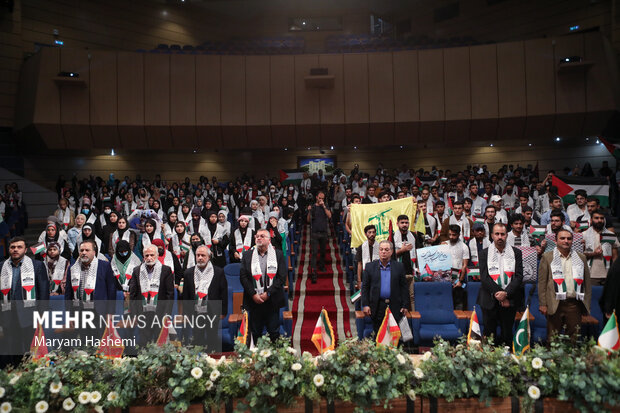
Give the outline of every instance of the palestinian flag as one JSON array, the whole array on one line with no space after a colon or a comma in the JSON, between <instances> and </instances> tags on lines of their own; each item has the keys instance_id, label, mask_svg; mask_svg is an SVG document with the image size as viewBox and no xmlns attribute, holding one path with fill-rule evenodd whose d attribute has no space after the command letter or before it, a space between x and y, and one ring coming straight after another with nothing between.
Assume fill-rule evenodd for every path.
<instances>
[{"instance_id":1,"label":"palestinian flag","mask_svg":"<svg viewBox=\"0 0 620 413\"><path fill-rule=\"evenodd\" d=\"M387 306L384 318L378 332L377 331L376 343L379 345L383 345L397 347L398 343L400 339L401 335L400 329L396 321L389 308Z\"/></svg>"},{"instance_id":2,"label":"palestinian flag","mask_svg":"<svg viewBox=\"0 0 620 413\"><path fill-rule=\"evenodd\" d=\"M48 354L48 350L42 324L39 323L30 346L30 352L34 361L42 358Z\"/></svg>"},{"instance_id":3,"label":"palestinian flag","mask_svg":"<svg viewBox=\"0 0 620 413\"><path fill-rule=\"evenodd\" d=\"M424 268L426 274L430 275L434 274L433 273L428 263L427 263Z\"/></svg>"},{"instance_id":4,"label":"palestinian flag","mask_svg":"<svg viewBox=\"0 0 620 413\"><path fill-rule=\"evenodd\" d=\"M30 247L31 251L32 251L33 255L44 253L46 251L46 247L44 243L42 242L40 242Z\"/></svg>"},{"instance_id":5,"label":"palestinian flag","mask_svg":"<svg viewBox=\"0 0 620 413\"><path fill-rule=\"evenodd\" d=\"M320 354L322 354L326 351L330 350L334 350L336 341L334 331L330 322L327 310L323 309L320 314L312 336L311 341L313 342Z\"/></svg>"},{"instance_id":6,"label":"palestinian flag","mask_svg":"<svg viewBox=\"0 0 620 413\"><path fill-rule=\"evenodd\" d=\"M300 169L292 169L288 170L280 170L280 181L284 184L300 184L303 179L303 171Z\"/></svg>"},{"instance_id":7,"label":"palestinian flag","mask_svg":"<svg viewBox=\"0 0 620 413\"><path fill-rule=\"evenodd\" d=\"M475 344L479 343L482 337L480 327L475 309L475 305L470 319L469 331L467 337L467 345Z\"/></svg>"},{"instance_id":8,"label":"palestinian flag","mask_svg":"<svg viewBox=\"0 0 620 413\"><path fill-rule=\"evenodd\" d=\"M453 215L453 204L452 197L449 197L448 195L446 204L448 209L448 213L449 215Z\"/></svg>"},{"instance_id":9,"label":"palestinian flag","mask_svg":"<svg viewBox=\"0 0 620 413\"><path fill-rule=\"evenodd\" d=\"M247 342L248 330L249 326L248 319L248 315L247 311L243 311L241 324L237 335L237 341L245 345Z\"/></svg>"},{"instance_id":10,"label":"palestinian flag","mask_svg":"<svg viewBox=\"0 0 620 413\"><path fill-rule=\"evenodd\" d=\"M125 347L122 343L121 338L113 323L111 315L109 316L107 325L102 337L102 340L100 345L96 352L98 354L105 358L111 359L116 358L121 358ZM110 345L110 343L120 343L116 344Z\"/></svg>"},{"instance_id":11,"label":"palestinian flag","mask_svg":"<svg viewBox=\"0 0 620 413\"><path fill-rule=\"evenodd\" d=\"M361 290L359 290L352 295L351 296L351 302L354 303L360 299L361 297Z\"/></svg>"},{"instance_id":12,"label":"palestinian flag","mask_svg":"<svg viewBox=\"0 0 620 413\"><path fill-rule=\"evenodd\" d=\"M546 227L541 225L531 225L529 230L531 235L536 238L540 238L545 236L546 232Z\"/></svg>"},{"instance_id":13,"label":"palestinian flag","mask_svg":"<svg viewBox=\"0 0 620 413\"><path fill-rule=\"evenodd\" d=\"M190 251L191 249L191 245L185 241L183 239L180 244L180 249L186 252L186 253Z\"/></svg>"},{"instance_id":14,"label":"palestinian flag","mask_svg":"<svg viewBox=\"0 0 620 413\"><path fill-rule=\"evenodd\" d=\"M578 227L578 228L580 231L584 231L588 229L590 225L588 220L577 221Z\"/></svg>"},{"instance_id":15,"label":"palestinian flag","mask_svg":"<svg viewBox=\"0 0 620 413\"><path fill-rule=\"evenodd\" d=\"M424 185L428 185L430 189L432 186L437 186L437 180L435 177L429 176L427 177L416 177L415 179L415 183L421 190Z\"/></svg>"},{"instance_id":16,"label":"palestinian flag","mask_svg":"<svg viewBox=\"0 0 620 413\"><path fill-rule=\"evenodd\" d=\"M177 334L170 320L167 317L166 321L168 321L163 325L160 333L156 342L157 346L161 347L168 343L172 341L171 337Z\"/></svg>"},{"instance_id":17,"label":"palestinian flag","mask_svg":"<svg viewBox=\"0 0 620 413\"><path fill-rule=\"evenodd\" d=\"M468 276L473 278L475 279L479 279L480 277L480 269L478 268L468 268Z\"/></svg>"},{"instance_id":18,"label":"palestinian flag","mask_svg":"<svg viewBox=\"0 0 620 413\"><path fill-rule=\"evenodd\" d=\"M561 179L554 175L552 178L552 186L558 187L558 195L562 198L564 202L569 204L575 202L574 191L581 189L586 191L588 196L592 196L598 198L602 207L609 207L609 184L605 178L572 176L568 177L564 177Z\"/></svg>"},{"instance_id":19,"label":"palestinian flag","mask_svg":"<svg viewBox=\"0 0 620 413\"><path fill-rule=\"evenodd\" d=\"M603 234L602 234L600 242L603 243L609 243L613 245L618 239L616 234L610 233L605 233Z\"/></svg>"},{"instance_id":20,"label":"palestinian flag","mask_svg":"<svg viewBox=\"0 0 620 413\"><path fill-rule=\"evenodd\" d=\"M518 357L522 356L530 347L530 336L529 313L529 305L525 311L518 325L514 336L513 343L513 353Z\"/></svg>"},{"instance_id":21,"label":"palestinian flag","mask_svg":"<svg viewBox=\"0 0 620 413\"><path fill-rule=\"evenodd\" d=\"M619 329L615 310L612 315L606 324L598 339L598 344L599 346L609 350L620 350L620 338Z\"/></svg>"},{"instance_id":22,"label":"palestinian flag","mask_svg":"<svg viewBox=\"0 0 620 413\"><path fill-rule=\"evenodd\" d=\"M611 154L617 159L620 159L620 144L614 144L602 138L599 138L600 140Z\"/></svg>"},{"instance_id":23,"label":"palestinian flag","mask_svg":"<svg viewBox=\"0 0 620 413\"><path fill-rule=\"evenodd\" d=\"M473 217L473 221L474 223L479 222L483 224L485 223L485 218L483 217Z\"/></svg>"}]
</instances>

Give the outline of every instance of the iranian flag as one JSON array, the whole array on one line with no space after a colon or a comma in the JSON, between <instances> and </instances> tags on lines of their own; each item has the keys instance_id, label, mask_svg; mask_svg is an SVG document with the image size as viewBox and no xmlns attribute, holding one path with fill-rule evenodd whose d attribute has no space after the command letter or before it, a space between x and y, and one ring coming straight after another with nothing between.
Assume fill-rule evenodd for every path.
<instances>
[{"instance_id":1,"label":"iranian flag","mask_svg":"<svg viewBox=\"0 0 620 413\"><path fill-rule=\"evenodd\" d=\"M173 340L170 338L177 335L176 331L171 322L169 318L166 319L156 342L157 346L161 347Z\"/></svg>"},{"instance_id":2,"label":"iranian flag","mask_svg":"<svg viewBox=\"0 0 620 413\"><path fill-rule=\"evenodd\" d=\"M397 347L400 339L401 335L400 329L394 317L389 308L387 306L384 318L380 327L377 333L376 342L377 344L382 345Z\"/></svg>"},{"instance_id":3,"label":"iranian flag","mask_svg":"<svg viewBox=\"0 0 620 413\"><path fill-rule=\"evenodd\" d=\"M554 175L552 178L552 186L557 187L559 196L563 199L565 203L575 203L574 191L581 189L586 191L588 196L592 196L599 199L601 206L605 207L609 207L609 184L605 178L591 177L584 177L574 176L559 178Z\"/></svg>"},{"instance_id":4,"label":"iranian flag","mask_svg":"<svg viewBox=\"0 0 620 413\"><path fill-rule=\"evenodd\" d=\"M615 310L612 315L606 324L598 339L598 344L599 346L609 350L620 350L620 337L617 319Z\"/></svg>"},{"instance_id":5,"label":"iranian flag","mask_svg":"<svg viewBox=\"0 0 620 413\"><path fill-rule=\"evenodd\" d=\"M280 170L280 181L284 184L300 184L303 179L303 171L300 169L289 169L285 170Z\"/></svg>"},{"instance_id":6,"label":"iranian flag","mask_svg":"<svg viewBox=\"0 0 620 413\"><path fill-rule=\"evenodd\" d=\"M600 138L600 140L611 154L617 159L620 159L620 144L615 144L608 141L604 139Z\"/></svg>"},{"instance_id":7,"label":"iranian flag","mask_svg":"<svg viewBox=\"0 0 620 413\"><path fill-rule=\"evenodd\" d=\"M328 350L334 350L336 341L335 338L334 331L330 322L327 310L322 309L316 324L311 340L314 344L321 355Z\"/></svg>"},{"instance_id":8,"label":"iranian flag","mask_svg":"<svg viewBox=\"0 0 620 413\"><path fill-rule=\"evenodd\" d=\"M247 341L248 331L249 326L248 319L248 315L247 311L243 311L241 323L238 333L237 337L237 341L238 341L243 344L246 345Z\"/></svg>"},{"instance_id":9,"label":"iranian flag","mask_svg":"<svg viewBox=\"0 0 620 413\"><path fill-rule=\"evenodd\" d=\"M44 331L41 322L38 325L30 347L30 352L34 360L37 360L47 355L48 353L48 348L46 342Z\"/></svg>"},{"instance_id":10,"label":"iranian flag","mask_svg":"<svg viewBox=\"0 0 620 413\"><path fill-rule=\"evenodd\" d=\"M108 316L108 319L105 331L104 331L100 345L96 352L98 354L105 358L111 359L116 358L122 357L125 347L122 343L121 337L120 336L114 325L112 316Z\"/></svg>"}]
</instances>

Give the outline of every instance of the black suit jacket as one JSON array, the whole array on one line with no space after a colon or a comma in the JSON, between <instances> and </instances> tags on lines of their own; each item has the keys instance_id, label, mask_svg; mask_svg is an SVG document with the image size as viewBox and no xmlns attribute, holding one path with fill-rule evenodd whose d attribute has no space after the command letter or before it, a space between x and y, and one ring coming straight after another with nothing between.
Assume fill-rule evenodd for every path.
<instances>
[{"instance_id":1,"label":"black suit jacket","mask_svg":"<svg viewBox=\"0 0 620 413\"><path fill-rule=\"evenodd\" d=\"M380 299L381 281L381 273L379 265L380 260L374 260L366 265L362 277L362 307L369 306L371 310L371 316L374 320L377 317L383 320L384 314L377 314ZM405 269L402 263L392 260L390 261L391 273L391 281L390 310L397 321L400 319L400 309L410 307L409 289L406 280Z\"/></svg>"},{"instance_id":2,"label":"black suit jacket","mask_svg":"<svg viewBox=\"0 0 620 413\"><path fill-rule=\"evenodd\" d=\"M213 278L208 290L208 302L213 301L221 301L221 314L226 315L228 311L228 285L224 270L216 266L213 266L214 271ZM193 302L195 299L194 267L189 267L184 274L184 286L182 296L182 300ZM192 311L193 306L187 309L183 308L187 311Z\"/></svg>"},{"instance_id":3,"label":"black suit jacket","mask_svg":"<svg viewBox=\"0 0 620 413\"><path fill-rule=\"evenodd\" d=\"M171 313L174 296L174 277L170 268L166 265L162 265L159 288L158 298L158 302L156 310L158 314L169 314ZM129 290L131 306L131 310L134 315L142 312L142 294L139 280L140 278L140 270L143 264L134 268L132 273L132 277L129 283Z\"/></svg>"},{"instance_id":4,"label":"black suit jacket","mask_svg":"<svg viewBox=\"0 0 620 413\"><path fill-rule=\"evenodd\" d=\"M42 261L32 259L35 278L35 298L37 302L36 309L40 311L47 309L47 303L43 302L50 300L50 286L46 268ZM15 297L9 292L9 297L13 310L18 310L2 318L2 322L5 330L5 334L10 333L7 328L10 326L9 318L11 318L19 323L19 326L23 327L32 326L32 313L35 307L23 307L23 296ZM21 281L21 277L18 277L16 288L21 292L23 291ZM5 261L0 263L1 268Z\"/></svg>"},{"instance_id":5,"label":"black suit jacket","mask_svg":"<svg viewBox=\"0 0 620 413\"><path fill-rule=\"evenodd\" d=\"M500 286L490 277L488 270L488 247L479 254L479 262L481 285L477 300L477 304L483 308L490 310L499 306L499 302L495 299L494 294L502 290ZM511 306L521 310L524 304L523 269L522 254L519 249L512 247L515 257L515 272L505 290L508 296Z\"/></svg>"},{"instance_id":6,"label":"black suit jacket","mask_svg":"<svg viewBox=\"0 0 620 413\"><path fill-rule=\"evenodd\" d=\"M252 298L256 294L251 269L251 261L254 248L244 252L242 256L240 270L240 281L244 289L244 307L250 311L261 305L270 305L274 310L278 310L286 305L286 297L284 291L284 286L286 282L288 267L282 251L275 249L278 266L277 274L274 278L272 285L265 290L271 297L263 304L256 304Z\"/></svg>"}]
</instances>

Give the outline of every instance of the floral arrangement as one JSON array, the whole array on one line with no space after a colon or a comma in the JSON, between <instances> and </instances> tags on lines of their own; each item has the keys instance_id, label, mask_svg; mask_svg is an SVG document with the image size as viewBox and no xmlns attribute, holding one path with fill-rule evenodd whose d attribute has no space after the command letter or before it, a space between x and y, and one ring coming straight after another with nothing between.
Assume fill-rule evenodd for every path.
<instances>
[{"instance_id":1,"label":"floral arrangement","mask_svg":"<svg viewBox=\"0 0 620 413\"><path fill-rule=\"evenodd\" d=\"M576 343L564 337L557 338L547 347L537 345L519 359L506 349L494 347L491 342L469 347L462 341L455 346L439 340L432 350L424 354L417 366L401 349L379 346L369 340L345 340L334 350L315 357L308 353L299 354L284 337L273 343L265 337L252 350L238 343L234 357L214 359L197 348L180 347L171 344L161 347L152 344L141 350L137 356L111 360L80 351L67 354L51 353L41 360L26 359L18 368L0 370L0 413L23 411L42 413L49 411L94 412L139 405L164 406L167 412L184 412L195 402L211 408L233 403L236 411L270 412L281 406L291 406L303 398L314 401L326 399L328 403L343 401L355 405L357 411L370 411L379 406L390 408L390 402L398 398L434 397L451 401L458 398L476 398L489 404L492 397L521 397L524 408L530 412L539 398L550 397L571 402L582 411L602 411L620 405L620 353L609 353L590 342Z\"/></svg>"}]
</instances>

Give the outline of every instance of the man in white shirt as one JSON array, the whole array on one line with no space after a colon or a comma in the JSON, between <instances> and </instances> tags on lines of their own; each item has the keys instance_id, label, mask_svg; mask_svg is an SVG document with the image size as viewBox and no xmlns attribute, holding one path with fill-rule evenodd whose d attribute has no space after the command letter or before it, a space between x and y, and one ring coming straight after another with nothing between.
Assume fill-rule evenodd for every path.
<instances>
[{"instance_id":1,"label":"man in white shirt","mask_svg":"<svg viewBox=\"0 0 620 413\"><path fill-rule=\"evenodd\" d=\"M449 239L442 243L448 246L452 260L453 284L453 299L454 309L459 310L465 309L467 305L466 300L466 293L463 287L467 274L467 266L470 256L468 246L460 239L461 229L458 225L453 224L448 226Z\"/></svg>"},{"instance_id":2,"label":"man in white shirt","mask_svg":"<svg viewBox=\"0 0 620 413\"><path fill-rule=\"evenodd\" d=\"M579 222L577 222L579 217L583 221L590 221L590 215L587 208L587 191L579 189L575 191L575 203L568 206L566 210L569 218L572 229L579 228Z\"/></svg>"}]
</instances>

